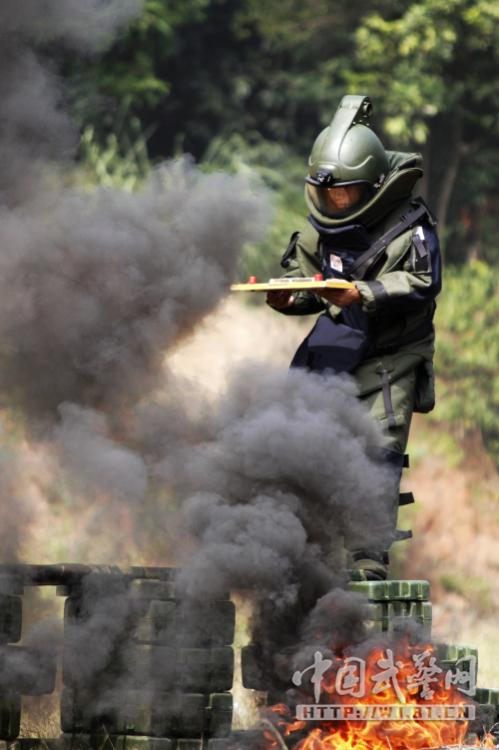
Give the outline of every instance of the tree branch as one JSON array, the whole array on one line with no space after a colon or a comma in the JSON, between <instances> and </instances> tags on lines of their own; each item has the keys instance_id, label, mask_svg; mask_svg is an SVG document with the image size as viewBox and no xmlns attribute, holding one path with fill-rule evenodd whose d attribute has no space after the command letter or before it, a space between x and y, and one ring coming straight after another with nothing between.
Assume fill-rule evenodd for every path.
<instances>
[{"instance_id":1,"label":"tree branch","mask_svg":"<svg viewBox=\"0 0 499 750\"><path fill-rule=\"evenodd\" d=\"M459 168L462 158L468 149L466 145L463 141L463 130L462 121L458 120L454 129L454 133L452 154L444 174L441 190L437 205L437 216L439 223L440 231L444 250L445 244L445 233L447 224L448 212L452 193L455 186Z\"/></svg>"}]
</instances>

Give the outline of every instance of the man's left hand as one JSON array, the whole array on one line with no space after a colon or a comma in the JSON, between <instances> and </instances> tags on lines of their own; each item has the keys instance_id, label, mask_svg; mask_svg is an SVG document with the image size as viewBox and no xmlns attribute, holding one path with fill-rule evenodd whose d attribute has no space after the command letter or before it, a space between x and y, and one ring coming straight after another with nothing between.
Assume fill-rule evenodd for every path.
<instances>
[{"instance_id":1,"label":"man's left hand","mask_svg":"<svg viewBox=\"0 0 499 750\"><path fill-rule=\"evenodd\" d=\"M353 304L357 304L361 303L361 295L356 287L341 289L325 289L318 292L321 296L329 302L339 307L345 307Z\"/></svg>"}]
</instances>

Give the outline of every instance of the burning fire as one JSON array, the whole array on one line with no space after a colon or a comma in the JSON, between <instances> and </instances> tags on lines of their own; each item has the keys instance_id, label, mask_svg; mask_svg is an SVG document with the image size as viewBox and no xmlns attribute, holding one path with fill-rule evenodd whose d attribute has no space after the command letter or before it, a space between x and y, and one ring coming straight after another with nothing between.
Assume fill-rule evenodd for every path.
<instances>
[{"instance_id":1,"label":"burning fire","mask_svg":"<svg viewBox=\"0 0 499 750\"><path fill-rule=\"evenodd\" d=\"M279 704L272 707L270 719L291 750L415 750L462 744L468 730L468 720L434 720L410 717L411 705L416 706L465 707L473 705L473 701L445 679L445 672L431 666L436 666L435 649L432 644L414 645L404 638L390 649L375 646L363 659L365 666L364 680L366 688L364 696L346 694L338 683L339 673L349 675L349 656L336 657L322 683L321 704L331 704L342 708L360 705L376 717L387 706L408 707L403 719L314 721L297 720L288 706ZM266 737L266 750L273 750L282 746L274 734L268 730ZM311 698L303 689L299 699L311 705ZM494 747L493 738L487 737L483 746ZM421 665L415 677L415 664ZM354 683L351 679L342 685ZM396 669L390 669L390 664L394 664Z\"/></svg>"}]
</instances>

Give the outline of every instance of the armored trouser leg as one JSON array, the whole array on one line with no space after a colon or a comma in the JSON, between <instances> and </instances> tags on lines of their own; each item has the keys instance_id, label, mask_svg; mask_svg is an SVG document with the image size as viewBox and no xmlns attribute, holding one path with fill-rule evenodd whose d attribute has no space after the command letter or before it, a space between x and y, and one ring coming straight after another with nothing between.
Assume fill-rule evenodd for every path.
<instances>
[{"instance_id":1,"label":"armored trouser leg","mask_svg":"<svg viewBox=\"0 0 499 750\"><path fill-rule=\"evenodd\" d=\"M404 455L407 444L413 411L416 380L416 373L414 369L391 384L386 376L380 389L362 399L373 418L380 422L382 430L381 460L387 463L393 473L392 490L386 498L386 509L390 527L388 535L394 540L408 538L411 532L400 532L396 531L400 493L400 484L404 462ZM362 543L361 547L354 544L350 551L353 566L366 572L366 576L374 579L386 577L389 560L387 548L379 549ZM376 519L372 520L376 526Z\"/></svg>"},{"instance_id":2,"label":"armored trouser leg","mask_svg":"<svg viewBox=\"0 0 499 750\"><path fill-rule=\"evenodd\" d=\"M403 455L406 449L413 411L416 382L416 371L412 370L394 382L388 384L371 394L360 399L368 409L371 416L379 422L382 428L383 439L382 448L387 451Z\"/></svg>"}]
</instances>

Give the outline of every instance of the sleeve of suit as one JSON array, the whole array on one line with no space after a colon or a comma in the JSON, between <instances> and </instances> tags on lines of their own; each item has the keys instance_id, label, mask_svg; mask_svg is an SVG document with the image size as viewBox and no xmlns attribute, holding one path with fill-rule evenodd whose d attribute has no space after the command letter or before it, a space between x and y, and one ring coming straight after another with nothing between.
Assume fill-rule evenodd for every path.
<instances>
[{"instance_id":1,"label":"sleeve of suit","mask_svg":"<svg viewBox=\"0 0 499 750\"><path fill-rule=\"evenodd\" d=\"M429 226L415 228L407 238L407 251L399 268L380 274L375 280L359 281L355 282L362 299L362 307L367 313L372 314L410 311L435 298L441 290L441 264L438 237L434 229Z\"/></svg>"},{"instance_id":2,"label":"sleeve of suit","mask_svg":"<svg viewBox=\"0 0 499 750\"><path fill-rule=\"evenodd\" d=\"M282 278L296 278L312 276L321 271L321 264L316 252L307 246L305 239L301 233L296 233L291 240L294 244L291 254L287 249L284 257L289 256L286 261L286 272ZM284 309L279 310L282 314L289 315L304 315L320 313L329 307L328 303L320 296L311 292L295 291L293 294L294 302L291 306Z\"/></svg>"}]
</instances>

